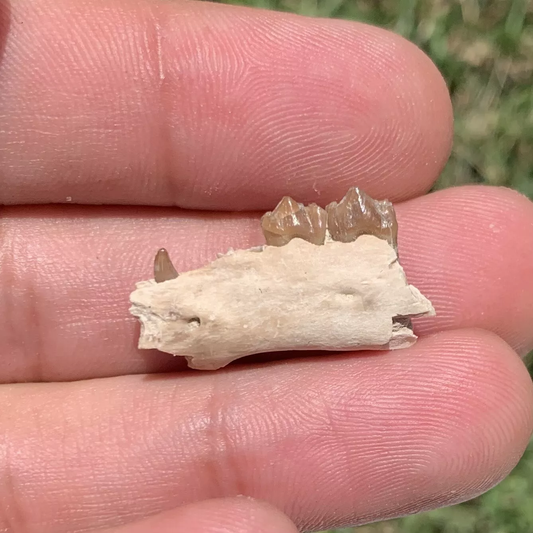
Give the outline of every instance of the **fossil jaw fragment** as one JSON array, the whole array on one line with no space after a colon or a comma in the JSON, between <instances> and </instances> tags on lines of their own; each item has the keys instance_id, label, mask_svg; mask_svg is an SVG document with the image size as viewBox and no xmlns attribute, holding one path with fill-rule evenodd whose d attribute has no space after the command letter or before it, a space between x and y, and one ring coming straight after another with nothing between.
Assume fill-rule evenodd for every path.
<instances>
[{"instance_id":1,"label":"fossil jaw fragment","mask_svg":"<svg viewBox=\"0 0 533 533\"><path fill-rule=\"evenodd\" d=\"M357 189L351 189L341 202L331 204L324 210L315 205L305 206L285 197L276 209L263 217L262 226L268 245L258 249L230 251L204 267L178 275L164 249L158 251L154 265L155 279L141 282L130 296L130 312L142 322L139 348L155 348L165 352L186 357L192 369L218 369L245 355L275 351L306 350L345 351L368 349L396 349L411 346L417 340L410 326L410 317L436 314L431 304L415 287L408 284L396 252L396 220L392 204L373 200Z\"/></svg>"}]
</instances>

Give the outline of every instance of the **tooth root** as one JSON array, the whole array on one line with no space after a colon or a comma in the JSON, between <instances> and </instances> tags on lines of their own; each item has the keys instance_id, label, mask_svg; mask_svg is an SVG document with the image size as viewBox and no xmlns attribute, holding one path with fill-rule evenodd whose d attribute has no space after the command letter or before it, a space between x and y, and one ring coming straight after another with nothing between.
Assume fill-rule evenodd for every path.
<instances>
[{"instance_id":1,"label":"tooth root","mask_svg":"<svg viewBox=\"0 0 533 533\"><path fill-rule=\"evenodd\" d=\"M394 207L389 201L378 201L373 199L357 187L352 187L339 203L333 202L326 207L328 230L333 240L344 242L351 242L361 235L366 234L372 235L387 241L397 251L397 233L398 229Z\"/></svg>"},{"instance_id":2,"label":"tooth root","mask_svg":"<svg viewBox=\"0 0 533 533\"><path fill-rule=\"evenodd\" d=\"M167 251L165 248L161 248L157 253L155 257L154 264L154 278L157 283L159 283L173 279L178 277L178 273L174 267L171 261Z\"/></svg>"},{"instance_id":3,"label":"tooth root","mask_svg":"<svg viewBox=\"0 0 533 533\"><path fill-rule=\"evenodd\" d=\"M265 213L261 220L261 225L267 245L278 246L282 246L286 244L294 238L300 238L317 245L323 244L325 240L326 232L327 215L324 209L315 204L305 206L286 195L273 211Z\"/></svg>"}]
</instances>

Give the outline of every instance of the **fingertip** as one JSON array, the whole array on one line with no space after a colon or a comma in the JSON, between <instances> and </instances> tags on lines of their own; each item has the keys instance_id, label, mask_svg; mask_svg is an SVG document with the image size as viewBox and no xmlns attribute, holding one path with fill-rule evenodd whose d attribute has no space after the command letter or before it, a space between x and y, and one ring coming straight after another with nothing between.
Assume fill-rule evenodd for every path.
<instances>
[{"instance_id":1,"label":"fingertip","mask_svg":"<svg viewBox=\"0 0 533 533\"><path fill-rule=\"evenodd\" d=\"M172 123L188 125L187 135L180 127L176 131L181 140L187 137L187 154L177 160L174 175L183 177L179 203L181 207L228 209L227 197L239 202L238 208L259 209L272 207L282 195L289 194L304 202L319 201L323 203L338 199L349 186L360 185L372 195L397 201L419 195L429 189L441 171L449 155L452 137L452 107L445 81L433 62L417 46L398 35L375 26L333 19L317 19L233 6L206 6L191 2L186 8L190 22L185 31L180 20L170 16L166 22L168 78L172 95ZM193 63L198 53L195 35L208 17L214 30L205 43L223 67L215 78L209 70L186 72L182 66L184 50L194 49ZM199 105L203 86L217 97L217 109ZM186 176L197 176L199 162L204 183L188 181ZM180 74L181 85L172 84L173 70ZM178 31L182 40L192 44L176 48ZM217 195L206 195L206 187L212 191L216 184ZM214 136L213 123L218 125L218 136Z\"/></svg>"},{"instance_id":2,"label":"fingertip","mask_svg":"<svg viewBox=\"0 0 533 533\"><path fill-rule=\"evenodd\" d=\"M422 291L434 304L438 316L416 320L417 332L423 335L441 330L478 327L495 332L522 356L533 348L533 329L531 325L533 318L533 281L531 266L533 262L533 203L520 193L504 187L464 186L440 191L396 206L399 223L399 245L402 262L410 282Z\"/></svg>"},{"instance_id":3,"label":"fingertip","mask_svg":"<svg viewBox=\"0 0 533 533\"><path fill-rule=\"evenodd\" d=\"M390 371L391 361L372 358L362 362L358 375L367 374L381 392L373 395L369 410L375 409L377 404L395 414L389 418L382 416L378 408L376 417L361 411L351 420L338 418L340 425L332 432L338 440L330 439L335 446L342 444L336 453L359 446L370 449L374 470L344 466L344 471L339 469L336 482L333 475L328 479L332 497L329 505L335 501L351 502L352 509L358 504L341 490L336 490L336 483L345 489L353 484L373 501L365 510L368 514L363 517L350 513L350 504L347 505L344 520L337 525L364 523L398 517L467 501L489 490L504 479L517 464L526 449L533 430L533 387L527 369L517 354L498 336L482 329L446 331L423 338L406 354L393 353L392 358L398 358ZM380 429L368 434L357 430L363 417L371 427ZM340 405L343 413L349 412L349 405ZM333 409L327 415L332 420L337 418ZM326 391L329 389L328 379L322 379ZM372 390L357 382L362 391ZM336 454L333 445L328 454Z\"/></svg>"},{"instance_id":4,"label":"fingertip","mask_svg":"<svg viewBox=\"0 0 533 533\"><path fill-rule=\"evenodd\" d=\"M440 347L440 352L456 359L461 378L455 384L458 398L462 398L461 419L464 423L461 432L456 433L460 439L465 439L463 444L456 443L454 449L458 451L470 448L472 456L477 455L477 460L471 463L477 465L477 476L470 476L479 480L486 479L489 486L493 486L506 476L516 464L526 448L533 430L533 385L527 368L515 350L497 334L483 329L473 328L450 332L440 332L429 337L430 342ZM484 490L480 480L480 493Z\"/></svg>"},{"instance_id":5,"label":"fingertip","mask_svg":"<svg viewBox=\"0 0 533 533\"><path fill-rule=\"evenodd\" d=\"M370 77L368 81L369 88L375 89L376 115L381 112L388 117L391 131L397 126L397 136L382 146L382 157L391 167L384 168L380 179L368 185L368 192L377 197L383 196L385 190L390 200L397 202L418 196L430 190L448 160L453 144L453 108L446 80L432 59L417 45L400 35L379 27L357 23L353 30L361 33L361 40L367 40L368 52L360 57L361 63L365 64L366 70L378 79ZM387 99L390 103L390 107L382 102ZM396 184L391 192L391 182Z\"/></svg>"}]
</instances>

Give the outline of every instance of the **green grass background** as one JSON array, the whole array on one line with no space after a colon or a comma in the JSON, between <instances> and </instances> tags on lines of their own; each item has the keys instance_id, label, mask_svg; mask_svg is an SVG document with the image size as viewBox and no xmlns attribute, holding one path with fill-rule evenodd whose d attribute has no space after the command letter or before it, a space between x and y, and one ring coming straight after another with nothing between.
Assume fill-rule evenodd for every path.
<instances>
[{"instance_id":1,"label":"green grass background","mask_svg":"<svg viewBox=\"0 0 533 533\"><path fill-rule=\"evenodd\" d=\"M533 2L523 0L243 0L227 2L298 13L310 16L346 18L370 23L389 28L416 43L434 60L447 81L455 109L455 140L452 155L436 186L440 188L469 183L479 183L510 186L533 198ZM484 495L470 502L431 512L357 528L333 530L329 533L533 533L533 441L520 463L506 480Z\"/></svg>"}]
</instances>

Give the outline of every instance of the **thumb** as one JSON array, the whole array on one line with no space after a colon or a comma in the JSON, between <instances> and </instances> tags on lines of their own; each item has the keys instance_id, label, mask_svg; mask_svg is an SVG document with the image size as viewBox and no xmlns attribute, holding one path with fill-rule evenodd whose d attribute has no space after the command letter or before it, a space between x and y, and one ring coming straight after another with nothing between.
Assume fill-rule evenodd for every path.
<instances>
[{"instance_id":1,"label":"thumb","mask_svg":"<svg viewBox=\"0 0 533 533\"><path fill-rule=\"evenodd\" d=\"M210 533L298 533L298 530L294 524L285 514L268 504L245 497L238 497L234 498L206 500L201 502L186 505L148 518L141 521L105 530L98 530L98 533L179 533L183 532Z\"/></svg>"}]
</instances>

